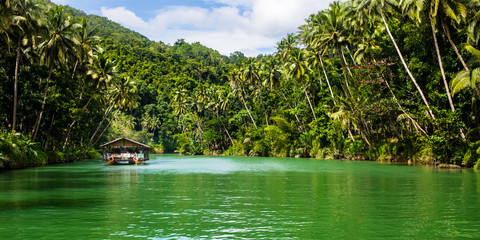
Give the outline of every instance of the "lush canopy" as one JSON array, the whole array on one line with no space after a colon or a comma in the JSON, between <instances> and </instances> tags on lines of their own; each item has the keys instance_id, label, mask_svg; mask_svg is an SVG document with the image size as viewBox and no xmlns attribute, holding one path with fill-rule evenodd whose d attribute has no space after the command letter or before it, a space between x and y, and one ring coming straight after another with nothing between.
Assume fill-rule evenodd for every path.
<instances>
[{"instance_id":1,"label":"lush canopy","mask_svg":"<svg viewBox=\"0 0 480 240\"><path fill-rule=\"evenodd\" d=\"M11 0L1 2L0 56L0 167L15 168L79 159L107 139L127 137L155 146L157 151L197 154L218 153L245 155L364 159L407 160L432 163L455 163L470 167L478 163L480 154L479 67L478 23L480 4L474 0L446 1L386 1L354 0L332 3L329 8L308 17L297 33L287 35L277 46L278 52L272 55L247 58L239 51L227 57L198 43L188 44L181 38L172 46L150 40L102 17L87 15L72 8L56 6L46 1Z\"/></svg>"}]
</instances>

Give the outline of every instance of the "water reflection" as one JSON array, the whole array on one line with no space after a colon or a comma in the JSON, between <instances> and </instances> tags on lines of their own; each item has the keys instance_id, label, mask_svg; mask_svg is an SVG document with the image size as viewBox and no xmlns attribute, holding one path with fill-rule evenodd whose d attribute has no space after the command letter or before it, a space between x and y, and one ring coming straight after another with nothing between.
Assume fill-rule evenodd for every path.
<instances>
[{"instance_id":1,"label":"water reflection","mask_svg":"<svg viewBox=\"0 0 480 240\"><path fill-rule=\"evenodd\" d=\"M74 236L91 239L142 238L156 239L173 238L298 238L302 239L323 238L441 238L465 238L478 236L480 221L476 215L479 210L480 182L478 173L470 171L440 171L430 168L389 165L365 162L351 162L299 159L262 158L194 157L159 155L146 165L134 166L104 166L101 161L90 161L67 165L0 173L0 222L9 222L2 234L6 239L63 238Z\"/></svg>"}]
</instances>

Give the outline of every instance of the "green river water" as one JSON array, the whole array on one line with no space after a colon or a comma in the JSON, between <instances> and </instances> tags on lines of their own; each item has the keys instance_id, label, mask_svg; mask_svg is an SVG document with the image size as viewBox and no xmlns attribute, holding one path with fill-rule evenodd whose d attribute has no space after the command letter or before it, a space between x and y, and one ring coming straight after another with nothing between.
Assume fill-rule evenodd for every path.
<instances>
[{"instance_id":1,"label":"green river water","mask_svg":"<svg viewBox=\"0 0 480 240\"><path fill-rule=\"evenodd\" d=\"M100 159L68 164L22 170L0 172L0 239L247 239L463 239L467 238L480 239L480 174L471 170L441 170L430 167L416 167L365 162L301 159L154 155L147 165L133 166L105 166Z\"/></svg>"}]
</instances>

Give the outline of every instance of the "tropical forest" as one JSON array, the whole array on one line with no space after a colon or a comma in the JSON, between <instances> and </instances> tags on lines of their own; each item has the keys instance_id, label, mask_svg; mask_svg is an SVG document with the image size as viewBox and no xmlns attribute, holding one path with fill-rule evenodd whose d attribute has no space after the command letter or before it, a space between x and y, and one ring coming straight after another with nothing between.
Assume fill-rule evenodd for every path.
<instances>
[{"instance_id":1,"label":"tropical forest","mask_svg":"<svg viewBox=\"0 0 480 240\"><path fill-rule=\"evenodd\" d=\"M226 56L197 42L191 44L180 38L173 45L153 41L106 18L88 14L70 7L56 5L47 0L4 0L0 5L0 169L14 169L77 161L99 156L99 145L112 139L126 137L148 144L158 153L175 153L189 155L221 155L364 160L436 165L445 164L480 169L480 2L476 0L357 0L335 1L326 9L308 16L296 32L286 35L276 46L275 54L248 57L239 51Z\"/></svg>"}]
</instances>

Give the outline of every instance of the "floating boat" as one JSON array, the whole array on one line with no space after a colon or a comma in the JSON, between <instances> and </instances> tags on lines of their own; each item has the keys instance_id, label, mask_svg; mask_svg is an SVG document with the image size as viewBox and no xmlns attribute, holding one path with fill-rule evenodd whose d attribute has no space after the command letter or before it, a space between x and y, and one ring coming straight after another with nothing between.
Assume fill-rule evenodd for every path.
<instances>
[{"instance_id":1,"label":"floating boat","mask_svg":"<svg viewBox=\"0 0 480 240\"><path fill-rule=\"evenodd\" d=\"M148 160L149 160L149 154L150 146L130 139L124 138L121 138L108 142L100 146L104 149L103 153L103 157L104 161L106 161L108 165L121 164L141 164Z\"/></svg>"}]
</instances>

